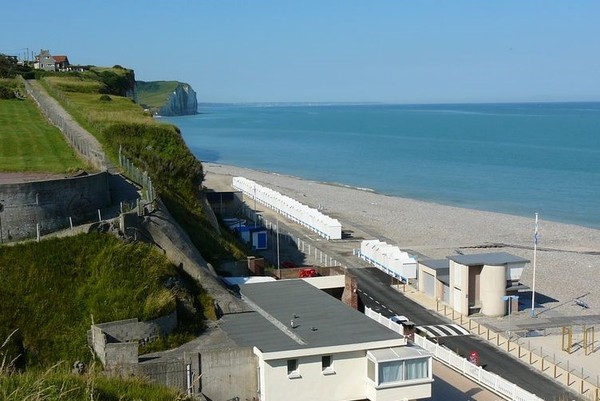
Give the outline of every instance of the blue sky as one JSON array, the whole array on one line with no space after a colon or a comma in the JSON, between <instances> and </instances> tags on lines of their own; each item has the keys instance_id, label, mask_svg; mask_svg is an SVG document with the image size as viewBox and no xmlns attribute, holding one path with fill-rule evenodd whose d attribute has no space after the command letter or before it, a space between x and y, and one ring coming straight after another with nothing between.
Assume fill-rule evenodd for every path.
<instances>
[{"instance_id":1,"label":"blue sky","mask_svg":"<svg viewBox=\"0 0 600 401\"><path fill-rule=\"evenodd\" d=\"M364 0L284 0L208 1L66 0L48 1L10 1L2 7L0 30L0 52L15 55L44 48L55 54L66 54L72 63L111 66L117 64L134 69L138 80L177 80L191 83L200 102L269 102L290 101L325 102L329 101L415 103L540 101L600 101L600 0L498 0L494 1Z\"/></svg>"}]
</instances>

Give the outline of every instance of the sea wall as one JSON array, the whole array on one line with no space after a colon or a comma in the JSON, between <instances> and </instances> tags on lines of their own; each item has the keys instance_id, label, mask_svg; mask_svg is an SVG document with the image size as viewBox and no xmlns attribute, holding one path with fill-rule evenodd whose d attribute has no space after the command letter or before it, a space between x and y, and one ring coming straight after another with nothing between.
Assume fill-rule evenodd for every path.
<instances>
[{"instance_id":1,"label":"sea wall","mask_svg":"<svg viewBox=\"0 0 600 401\"><path fill-rule=\"evenodd\" d=\"M107 208L111 203L109 175L106 171L97 174L51 180L16 183L0 184L0 203L3 209L0 213L0 230L3 242L36 237L39 227L39 234L44 235L70 226L70 219L74 225L87 222L98 217L98 210Z\"/></svg>"}]
</instances>

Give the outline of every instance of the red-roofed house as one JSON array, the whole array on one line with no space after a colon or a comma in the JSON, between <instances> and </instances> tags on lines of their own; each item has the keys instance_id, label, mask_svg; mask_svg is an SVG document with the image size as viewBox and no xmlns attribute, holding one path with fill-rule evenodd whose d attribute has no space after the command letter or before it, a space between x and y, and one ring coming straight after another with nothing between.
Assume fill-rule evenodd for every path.
<instances>
[{"instance_id":1,"label":"red-roofed house","mask_svg":"<svg viewBox=\"0 0 600 401\"><path fill-rule=\"evenodd\" d=\"M63 55L58 55L54 56L50 55L49 50L42 49L36 59L34 64L34 68L49 71L62 71L69 70L70 63L67 56Z\"/></svg>"}]
</instances>

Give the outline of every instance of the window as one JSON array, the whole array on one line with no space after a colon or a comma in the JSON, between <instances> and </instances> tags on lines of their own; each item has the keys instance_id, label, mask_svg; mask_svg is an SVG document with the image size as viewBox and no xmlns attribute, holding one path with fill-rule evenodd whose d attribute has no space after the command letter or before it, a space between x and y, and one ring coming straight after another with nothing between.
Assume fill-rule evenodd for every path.
<instances>
[{"instance_id":1,"label":"window","mask_svg":"<svg viewBox=\"0 0 600 401\"><path fill-rule=\"evenodd\" d=\"M298 368L298 359L289 359L291 360L287 360L287 373L290 378L300 377L299 371Z\"/></svg>"},{"instance_id":2,"label":"window","mask_svg":"<svg viewBox=\"0 0 600 401\"><path fill-rule=\"evenodd\" d=\"M323 374L331 374L335 373L334 369L333 368L333 360L331 355L327 355L329 356L322 356L322 370Z\"/></svg>"},{"instance_id":3,"label":"window","mask_svg":"<svg viewBox=\"0 0 600 401\"><path fill-rule=\"evenodd\" d=\"M404 380L415 380L427 378L429 377L428 370L428 359L412 359L404 361L405 365L405 376Z\"/></svg>"},{"instance_id":4,"label":"window","mask_svg":"<svg viewBox=\"0 0 600 401\"><path fill-rule=\"evenodd\" d=\"M394 382L418 380L429 378L429 359L425 358L421 358L417 359L397 360L396 361L382 362L378 364L378 384L392 383ZM374 382L375 380L371 378L369 370L373 362L369 361L368 371L367 374Z\"/></svg>"}]
</instances>

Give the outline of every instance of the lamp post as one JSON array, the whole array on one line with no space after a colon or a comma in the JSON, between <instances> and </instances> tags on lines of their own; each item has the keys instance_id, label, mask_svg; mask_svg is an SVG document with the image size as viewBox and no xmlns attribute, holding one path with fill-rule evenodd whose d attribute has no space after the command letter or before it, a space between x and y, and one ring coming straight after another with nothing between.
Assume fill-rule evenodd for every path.
<instances>
[{"instance_id":1,"label":"lamp post","mask_svg":"<svg viewBox=\"0 0 600 401\"><path fill-rule=\"evenodd\" d=\"M513 300L518 300L519 297L515 295L505 295L507 296L502 296L501 299L503 301L508 301L508 328L507 333L509 340L511 337L511 324L512 304Z\"/></svg>"},{"instance_id":2,"label":"lamp post","mask_svg":"<svg viewBox=\"0 0 600 401\"><path fill-rule=\"evenodd\" d=\"M531 310L530 315L532 318L535 317L535 301L536 267L536 256L537 252L538 234L538 213L535 213L535 220L534 243L533 266L533 274L532 291L532 295Z\"/></svg>"},{"instance_id":3,"label":"lamp post","mask_svg":"<svg viewBox=\"0 0 600 401\"><path fill-rule=\"evenodd\" d=\"M280 257L279 238L279 221L277 213L276 215L276 231L277 237L276 241L277 249L277 265L278 273L280 270Z\"/></svg>"},{"instance_id":4,"label":"lamp post","mask_svg":"<svg viewBox=\"0 0 600 401\"><path fill-rule=\"evenodd\" d=\"M3 242L2 224L1 215L4 209L4 205L1 203L0 204L0 244L4 243ZM0 200L0 202L3 202L5 200Z\"/></svg>"}]
</instances>

